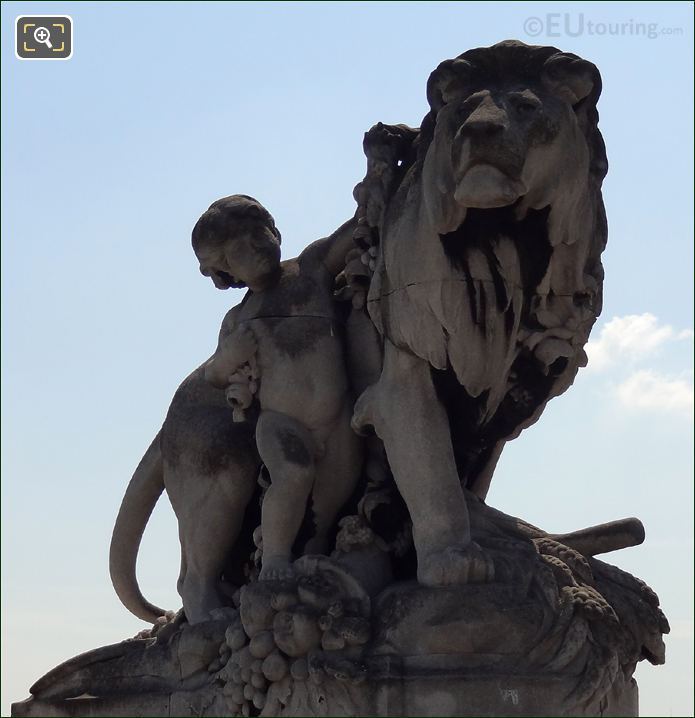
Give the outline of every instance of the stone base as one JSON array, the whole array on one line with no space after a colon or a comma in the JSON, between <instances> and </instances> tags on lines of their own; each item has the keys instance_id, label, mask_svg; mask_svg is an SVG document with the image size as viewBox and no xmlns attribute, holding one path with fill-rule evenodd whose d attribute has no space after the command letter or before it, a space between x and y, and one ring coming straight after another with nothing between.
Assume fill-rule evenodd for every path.
<instances>
[{"instance_id":1,"label":"stone base","mask_svg":"<svg viewBox=\"0 0 695 718\"><path fill-rule=\"evenodd\" d=\"M341 526L344 536L332 557L304 555L294 563L294 578L284 581L250 581L234 594L231 605L211 610L208 620L189 624L182 612L163 618L134 638L86 652L52 669L30 687L31 699L13 705L12 716L488 716L638 716L637 686L632 677L639 660L664 663L663 634L670 630L655 594L642 581L569 546L580 539L569 534L568 544L480 504L470 514L478 547L494 564L494 581L432 588L410 580L392 580L387 556L358 518Z\"/></svg>"},{"instance_id":2,"label":"stone base","mask_svg":"<svg viewBox=\"0 0 695 718\"><path fill-rule=\"evenodd\" d=\"M638 689L634 680L620 691L611 692L598 703L587 708L567 700L567 695L570 689L566 678L512 676L502 677L469 677L455 679L439 678L421 678L396 682L384 682L378 689L374 715L385 716L627 716L638 716Z\"/></svg>"},{"instance_id":3,"label":"stone base","mask_svg":"<svg viewBox=\"0 0 695 718\"><path fill-rule=\"evenodd\" d=\"M323 715L332 716L363 714L380 716L638 716L638 688L634 679L620 689L616 687L596 705L580 706L568 699L571 686L565 677L519 676L439 676L428 677L404 677L364 683L349 693L359 692L359 714L345 711L348 706L329 702ZM109 698L82 697L56 701L49 701L32 698L12 705L12 716L79 717L113 717L228 716L229 712L222 691L215 693L208 687L198 691L178 691L167 694L120 695ZM324 692L336 695L327 684Z\"/></svg>"}]
</instances>

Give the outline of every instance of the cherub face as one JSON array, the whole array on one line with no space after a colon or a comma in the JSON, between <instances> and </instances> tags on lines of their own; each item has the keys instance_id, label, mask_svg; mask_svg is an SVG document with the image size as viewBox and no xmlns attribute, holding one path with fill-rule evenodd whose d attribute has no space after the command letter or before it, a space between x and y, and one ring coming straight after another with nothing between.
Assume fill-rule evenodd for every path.
<instances>
[{"instance_id":1,"label":"cherub face","mask_svg":"<svg viewBox=\"0 0 695 718\"><path fill-rule=\"evenodd\" d=\"M205 276L209 276L218 289L237 288L246 286L253 291L261 291L272 283L276 275L280 260L280 250L279 243L274 233L267 226L230 232L226 241L216 245L203 244L196 249L196 255L200 263L200 271Z\"/></svg>"}]
</instances>

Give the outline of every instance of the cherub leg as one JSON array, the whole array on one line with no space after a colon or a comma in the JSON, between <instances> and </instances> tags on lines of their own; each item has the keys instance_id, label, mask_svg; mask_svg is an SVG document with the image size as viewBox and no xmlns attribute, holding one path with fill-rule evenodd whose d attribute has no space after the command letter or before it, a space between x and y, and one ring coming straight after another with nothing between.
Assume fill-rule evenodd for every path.
<instances>
[{"instance_id":1,"label":"cherub leg","mask_svg":"<svg viewBox=\"0 0 695 718\"><path fill-rule=\"evenodd\" d=\"M456 468L447 415L436 394L429 363L396 347L387 340L385 344L384 366L379 382L368 389L357 402L353 422L356 428L371 424L384 443L394 478L408 508L413 524L413 537L418 559L418 580L425 585L440 585L490 580L492 576L492 564L471 541L468 511Z\"/></svg>"},{"instance_id":2,"label":"cherub leg","mask_svg":"<svg viewBox=\"0 0 695 718\"><path fill-rule=\"evenodd\" d=\"M263 559L259 580L280 580L291 576L292 546L296 538L305 513L307 501L315 478L315 443L310 433L301 423L281 413L264 411L259 418L256 429L256 435L258 451L271 477L271 484L264 497L262 511Z\"/></svg>"},{"instance_id":3,"label":"cherub leg","mask_svg":"<svg viewBox=\"0 0 695 718\"><path fill-rule=\"evenodd\" d=\"M340 416L325 442L325 451L316 464L316 478L312 493L312 507L314 516L316 533L306 544L305 553L326 554L330 549L327 539L339 512L351 496L355 488L361 472L364 456L364 440L359 437L350 426L352 407L346 403Z\"/></svg>"}]
</instances>

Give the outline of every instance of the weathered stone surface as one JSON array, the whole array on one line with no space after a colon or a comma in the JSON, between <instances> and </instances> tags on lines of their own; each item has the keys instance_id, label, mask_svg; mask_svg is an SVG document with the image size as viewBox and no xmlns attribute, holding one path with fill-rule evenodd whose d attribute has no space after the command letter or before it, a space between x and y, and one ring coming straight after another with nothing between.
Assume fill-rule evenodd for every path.
<instances>
[{"instance_id":1,"label":"weathered stone surface","mask_svg":"<svg viewBox=\"0 0 695 718\"><path fill-rule=\"evenodd\" d=\"M266 207L244 194L215 201L195 225L192 240L201 271L218 288L247 287L246 298L223 319L216 352L181 384L159 432L128 485L115 526L111 550L111 576L125 607L154 625L134 639L81 654L51 671L31 688L31 700L13 706L13 715L278 715L637 715L637 688L632 676L638 660L663 663L668 625L654 592L637 579L594 556L642 542L645 533L638 519L625 519L565 534L549 534L483 503L503 446L539 418L548 401L566 391L585 362L584 344L601 309L606 222L600 188L608 166L595 108L602 88L599 72L591 63L551 47L531 47L512 41L467 52L438 66L427 83L429 110L419 128L378 123L365 135L366 177L355 189L356 216L291 260L280 261L280 233ZM134 576L137 552L150 512L165 489L179 521L182 561L178 585L184 608L174 616L146 601Z\"/></svg>"},{"instance_id":2,"label":"weathered stone surface","mask_svg":"<svg viewBox=\"0 0 695 718\"><path fill-rule=\"evenodd\" d=\"M351 572L346 549L364 550L356 541L360 517L345 522L334 557L304 556L294 563L292 580L252 582L241 590L239 607L218 612L217 619L191 625L177 616L155 626L150 635L81 655L54 669L31 688L36 702L16 705L17 715L40 715L48 701L55 715L136 715L219 715L223 714L302 715L500 715L636 715L636 689L632 676L636 662L644 657L656 664L664 661L663 633L669 630L655 595L639 580L572 547L534 527L494 510L469 494L474 539L492 559L496 579L491 582L426 588L413 580L393 583L372 595ZM580 533L584 546L602 542L599 530ZM375 544L376 535L364 530L361 540ZM136 699L147 695L142 708Z\"/></svg>"},{"instance_id":3,"label":"weathered stone surface","mask_svg":"<svg viewBox=\"0 0 695 718\"><path fill-rule=\"evenodd\" d=\"M581 707L567 700L568 687L566 679L561 676L498 675L488 671L486 675L451 670L426 677L400 675L360 686L359 690L347 689L335 680L321 689L307 686L281 715L310 715L343 716L350 715L399 716L417 715L428 716L638 716L638 691L634 679L624 686L615 685L605 697L596 703ZM230 714L222 694L208 687L198 692L178 692L165 695L133 694L110 699L84 698L60 702L47 702L33 698L13 705L13 716L134 716L226 716Z\"/></svg>"}]
</instances>

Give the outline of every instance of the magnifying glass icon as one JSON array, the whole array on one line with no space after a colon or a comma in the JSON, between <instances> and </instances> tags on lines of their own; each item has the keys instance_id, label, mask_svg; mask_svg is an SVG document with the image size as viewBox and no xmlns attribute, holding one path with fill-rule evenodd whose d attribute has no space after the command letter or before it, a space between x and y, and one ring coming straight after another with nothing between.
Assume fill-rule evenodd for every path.
<instances>
[{"instance_id":1,"label":"magnifying glass icon","mask_svg":"<svg viewBox=\"0 0 695 718\"><path fill-rule=\"evenodd\" d=\"M50 33L48 29L42 26L36 28L33 34L35 41L39 43L44 44L50 49L52 49L52 45L50 41Z\"/></svg>"}]
</instances>

